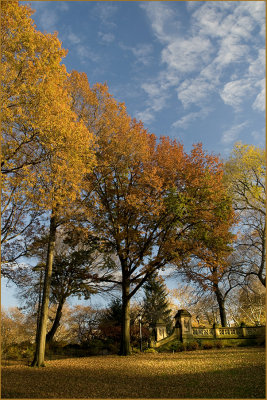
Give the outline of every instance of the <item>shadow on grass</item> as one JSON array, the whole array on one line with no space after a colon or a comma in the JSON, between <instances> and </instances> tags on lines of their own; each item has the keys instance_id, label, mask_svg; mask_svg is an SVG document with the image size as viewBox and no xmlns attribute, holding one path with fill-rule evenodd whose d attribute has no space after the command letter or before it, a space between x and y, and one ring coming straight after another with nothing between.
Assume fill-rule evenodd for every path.
<instances>
[{"instance_id":1,"label":"shadow on grass","mask_svg":"<svg viewBox=\"0 0 267 400\"><path fill-rule=\"evenodd\" d=\"M2 398L47 398L55 398L59 399L76 398L175 398L214 398L225 399L229 398L248 399L254 398L265 399L265 369L263 365L254 365L249 367L230 368L211 372L201 372L179 373L179 371L170 370L158 373L156 369L150 374L139 374L135 371L125 370L113 371L97 367L93 370L78 367L72 368L51 368L35 369L24 367L3 370L2 385Z\"/></svg>"}]
</instances>

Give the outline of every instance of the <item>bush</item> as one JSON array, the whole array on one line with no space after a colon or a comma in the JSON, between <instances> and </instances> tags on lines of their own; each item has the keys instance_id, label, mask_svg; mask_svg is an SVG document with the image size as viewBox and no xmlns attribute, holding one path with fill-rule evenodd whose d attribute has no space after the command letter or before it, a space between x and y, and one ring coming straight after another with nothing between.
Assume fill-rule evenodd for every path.
<instances>
[{"instance_id":1,"label":"bush","mask_svg":"<svg viewBox=\"0 0 267 400\"><path fill-rule=\"evenodd\" d=\"M186 348L185 344L180 342L181 341L175 340L162 346L157 349L157 351L161 353L162 352L174 352L186 350Z\"/></svg>"},{"instance_id":2,"label":"bush","mask_svg":"<svg viewBox=\"0 0 267 400\"><path fill-rule=\"evenodd\" d=\"M147 348L149 349L145 349L144 352L145 353L154 353L152 354L158 353L157 350L156 350L153 348Z\"/></svg>"},{"instance_id":3,"label":"bush","mask_svg":"<svg viewBox=\"0 0 267 400\"><path fill-rule=\"evenodd\" d=\"M223 347L223 343L219 340L218 340L214 342L214 345L217 349L221 349Z\"/></svg>"},{"instance_id":4,"label":"bush","mask_svg":"<svg viewBox=\"0 0 267 400\"><path fill-rule=\"evenodd\" d=\"M202 343L202 348L205 349L212 349L213 348L213 344L210 342L206 342Z\"/></svg>"},{"instance_id":5,"label":"bush","mask_svg":"<svg viewBox=\"0 0 267 400\"><path fill-rule=\"evenodd\" d=\"M186 350L193 351L198 349L199 347L199 346L198 342L194 341L192 342L190 342L186 344Z\"/></svg>"}]
</instances>

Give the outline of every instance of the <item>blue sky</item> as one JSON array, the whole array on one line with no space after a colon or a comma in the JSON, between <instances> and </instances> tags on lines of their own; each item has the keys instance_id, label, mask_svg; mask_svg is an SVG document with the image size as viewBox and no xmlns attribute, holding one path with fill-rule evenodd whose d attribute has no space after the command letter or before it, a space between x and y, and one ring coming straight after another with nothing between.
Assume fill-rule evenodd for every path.
<instances>
[{"instance_id":1,"label":"blue sky","mask_svg":"<svg viewBox=\"0 0 267 400\"><path fill-rule=\"evenodd\" d=\"M193 143L201 141L209 152L219 153L226 158L237 139L247 143L264 146L265 112L265 4L261 1L187 1L174 1L170 2L146 1L99 2L83 1L35 1L30 4L36 11L33 17L39 30L50 32L57 31L64 48L70 50L64 62L68 71L75 70L86 72L90 83L107 82L110 91L117 100L125 102L130 115L143 121L146 128L157 136L168 135L184 143L186 150L190 149Z\"/></svg>"},{"instance_id":2,"label":"blue sky","mask_svg":"<svg viewBox=\"0 0 267 400\"><path fill-rule=\"evenodd\" d=\"M128 112L131 116L142 120L147 129L158 136L167 135L183 143L188 152L191 148L193 143L202 142L206 150L227 158L235 142L241 140L245 143L265 146L265 7L264 1L173 1L169 2L149 1L104 1L100 2L82 1L31 1L31 7L37 11L33 16L38 30L50 32L57 31L64 48L68 49L68 54L64 61L68 71L74 69L87 74L90 84L97 82L107 82L110 91L118 101L125 102ZM1 303L5 306L16 304L11 290L3 289Z\"/></svg>"}]
</instances>

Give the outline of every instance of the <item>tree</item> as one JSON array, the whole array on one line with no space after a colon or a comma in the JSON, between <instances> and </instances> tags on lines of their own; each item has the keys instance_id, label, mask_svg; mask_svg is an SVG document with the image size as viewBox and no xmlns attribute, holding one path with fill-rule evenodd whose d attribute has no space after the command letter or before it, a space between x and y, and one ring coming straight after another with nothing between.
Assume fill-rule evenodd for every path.
<instances>
[{"instance_id":1,"label":"tree","mask_svg":"<svg viewBox=\"0 0 267 400\"><path fill-rule=\"evenodd\" d=\"M94 309L90 306L86 306L76 305L70 310L70 314L67 322L70 330L71 340L82 345L87 344L92 340L99 337L99 323L101 316L101 311Z\"/></svg>"},{"instance_id":2,"label":"tree","mask_svg":"<svg viewBox=\"0 0 267 400\"><path fill-rule=\"evenodd\" d=\"M238 234L236 249L232 262L236 269L237 275L248 277L254 274L265 287L266 283L265 271L266 245L266 214L265 207L266 203L265 184L265 150L254 146L237 143L234 148L229 160L225 164L225 172L226 182L229 188L229 192L233 198L233 206L239 217L239 224L240 230Z\"/></svg>"},{"instance_id":3,"label":"tree","mask_svg":"<svg viewBox=\"0 0 267 400\"><path fill-rule=\"evenodd\" d=\"M85 233L80 231L72 226L71 232L66 231L66 227L60 230L56 240L55 253L51 281L50 302L50 306L55 305L55 311L52 321L52 325L46 335L46 342L51 342L56 332L60 325L63 307L67 299L73 296L83 297L88 300L93 293L98 293L110 290L110 285L104 285L102 280L109 278L114 270L114 263L107 249L105 250L100 246L98 237L86 237ZM28 250L27 257L36 259L37 263L34 267L24 264L15 268L10 279L18 286L20 300L26 303L26 307L37 313L37 320L39 323L40 313L40 308L42 293L39 291L42 290L45 265L45 256L47 252L48 238L48 233L35 238L32 247Z\"/></svg>"},{"instance_id":4,"label":"tree","mask_svg":"<svg viewBox=\"0 0 267 400\"><path fill-rule=\"evenodd\" d=\"M123 307L121 299L117 298L113 299L107 308L107 309L102 312L102 316L100 319L99 328L103 336L101 337L110 339L116 344L120 344L121 340L122 327L123 317ZM142 306L136 303L132 305L130 312L130 336L132 345L138 346L140 340L140 336L139 317L142 313ZM149 330L142 324L141 328L142 330L142 337L144 341L149 340L150 334Z\"/></svg>"},{"instance_id":5,"label":"tree","mask_svg":"<svg viewBox=\"0 0 267 400\"><path fill-rule=\"evenodd\" d=\"M67 78L65 66L60 64L65 51L61 49L61 44L55 35L42 34L36 30L30 16L31 12L28 7L20 6L15 2L3 2L3 24L4 50L3 54L4 64L3 69L4 73L3 120L3 151L2 172L6 177L3 183L5 193L12 193L12 188L19 185L24 195L32 204L32 209L37 209L50 214L50 230L45 273L40 322L38 327L36 352L33 364L40 366L44 364L45 340L50 286L57 228L62 221L63 216L65 221L69 219L70 206L79 193L82 179L86 171L89 171L94 161L92 148L93 138L83 122L78 120L77 116L71 107L71 100L65 85ZM20 186L23 181L24 185Z\"/></svg>"},{"instance_id":6,"label":"tree","mask_svg":"<svg viewBox=\"0 0 267 400\"><path fill-rule=\"evenodd\" d=\"M47 159L47 152L43 150L51 135L47 135L49 122L54 118L55 110L55 94L57 90L56 80L60 86L64 73L64 67L59 65L60 60L66 53L61 47L55 35L45 35L35 29L31 16L32 12L28 6L19 5L18 1L2 1L1 8L1 117L2 139L1 152L2 195L1 199L2 211L2 218L1 222L2 234L1 240L3 262L13 262L23 255L28 244L27 240L33 230L38 228L38 217L40 213L31 203L26 193L34 186L34 176L37 166ZM3 274L8 274L8 268L3 268Z\"/></svg>"},{"instance_id":7,"label":"tree","mask_svg":"<svg viewBox=\"0 0 267 400\"><path fill-rule=\"evenodd\" d=\"M183 280L176 284L176 289L170 290L170 300L173 307L181 309L186 309L191 313L192 317L192 323L196 326L211 326L219 320L218 304L214 295L214 291L203 291L203 289L192 281L188 283Z\"/></svg>"},{"instance_id":8,"label":"tree","mask_svg":"<svg viewBox=\"0 0 267 400\"><path fill-rule=\"evenodd\" d=\"M232 249L233 236L230 231L234 221L234 216L229 213L226 223L220 222L220 228L216 233L216 229L211 229L211 231L205 233L204 244L205 242L205 248L196 244L189 257L181 263L179 273L183 274L189 282L194 282L202 289L203 294L208 291L214 294L218 305L221 323L222 326L227 326L226 306L225 303L227 297L233 289L240 285L240 283L232 269L230 261L230 257ZM224 236L223 233L223 225L224 227Z\"/></svg>"},{"instance_id":9,"label":"tree","mask_svg":"<svg viewBox=\"0 0 267 400\"><path fill-rule=\"evenodd\" d=\"M112 136L99 134L98 167L89 176L86 203L88 210L94 210L92 218L88 222L89 229L97 232L115 249L121 269L121 278L115 280L122 287L123 324L121 354L126 355L130 353L130 300L152 274L169 263L175 263L182 253L188 249L187 243L196 236L196 226L202 224L202 229L210 229L211 222L218 217L214 211L218 206L220 196L224 195L221 186L222 171L215 157L204 154L200 146L195 146L190 155L185 155L181 145L164 138L157 145L155 137L146 133L141 124L124 118L125 122L116 128L116 124L110 123L112 127ZM220 210L227 219L230 210Z\"/></svg>"},{"instance_id":10,"label":"tree","mask_svg":"<svg viewBox=\"0 0 267 400\"><path fill-rule=\"evenodd\" d=\"M149 277L147 281L144 285L144 290L143 313L143 317L152 332L154 330L159 319L161 319L166 323L169 334L172 326L171 311L168 298L168 292L164 282L163 278L156 273L155 273Z\"/></svg>"},{"instance_id":11,"label":"tree","mask_svg":"<svg viewBox=\"0 0 267 400\"><path fill-rule=\"evenodd\" d=\"M235 324L239 326L242 322L249 326L254 326L265 325L265 299L265 289L256 276L252 276L248 284L236 290L231 300L228 305L229 313L231 313L231 317Z\"/></svg>"}]
</instances>

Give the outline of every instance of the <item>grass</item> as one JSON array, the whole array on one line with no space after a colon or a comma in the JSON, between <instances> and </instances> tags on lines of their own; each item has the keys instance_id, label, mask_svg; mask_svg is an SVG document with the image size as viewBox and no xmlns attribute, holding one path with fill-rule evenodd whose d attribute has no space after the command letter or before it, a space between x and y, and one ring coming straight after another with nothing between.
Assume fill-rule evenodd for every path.
<instances>
[{"instance_id":1,"label":"grass","mask_svg":"<svg viewBox=\"0 0 267 400\"><path fill-rule=\"evenodd\" d=\"M41 398L45 399L54 398L60 399L77 398L193 398L245 399L250 398L265 398L265 349L257 347L252 348L231 348L212 350L200 350L196 351L170 354L143 354L126 357L112 356L103 356L47 361L45 368L31 368L25 365L19 364L2 367L2 398L18 398L23 399L30 398L34 399Z\"/></svg>"}]
</instances>

